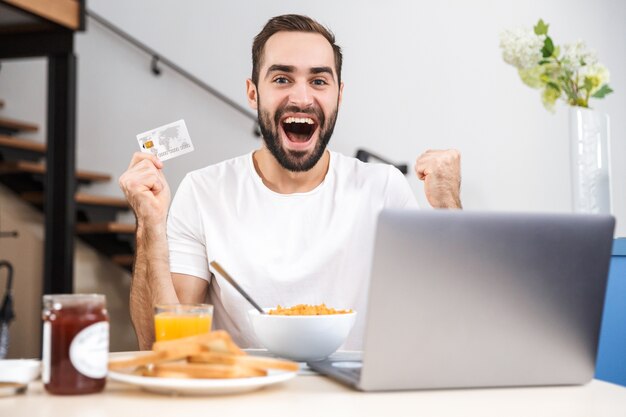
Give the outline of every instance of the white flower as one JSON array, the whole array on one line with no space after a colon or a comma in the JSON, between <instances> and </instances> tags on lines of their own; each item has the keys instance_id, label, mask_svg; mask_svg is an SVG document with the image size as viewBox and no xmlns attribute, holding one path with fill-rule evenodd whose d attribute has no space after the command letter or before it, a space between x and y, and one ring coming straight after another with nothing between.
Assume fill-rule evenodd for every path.
<instances>
[{"instance_id":1,"label":"white flower","mask_svg":"<svg viewBox=\"0 0 626 417\"><path fill-rule=\"evenodd\" d=\"M537 65L530 68L522 69L518 70L520 77L525 84L533 88L541 88L545 85L545 81L542 80L542 75L543 77L545 70L545 66Z\"/></svg>"},{"instance_id":2,"label":"white flower","mask_svg":"<svg viewBox=\"0 0 626 417\"><path fill-rule=\"evenodd\" d=\"M550 111L554 111L555 103L561 100L569 105L588 108L590 99L600 99L613 92L609 84L610 75L608 69L598 61L595 51L589 49L581 39L573 43L560 46L555 44L548 34L549 25L540 19L532 31L528 29L520 29L506 30L500 34L500 45L504 61L516 67L521 80L530 87L542 90L542 100L545 107Z\"/></svg>"},{"instance_id":3,"label":"white flower","mask_svg":"<svg viewBox=\"0 0 626 417\"><path fill-rule=\"evenodd\" d=\"M595 52L587 47L584 41L579 40L573 44L564 44L562 52L562 62L574 72L583 66L588 65L593 65L597 63L597 57Z\"/></svg>"},{"instance_id":4,"label":"white flower","mask_svg":"<svg viewBox=\"0 0 626 417\"><path fill-rule=\"evenodd\" d=\"M545 108L551 112L555 113L555 104L557 99L561 97L561 93L559 90L546 86L542 93L542 101Z\"/></svg>"},{"instance_id":5,"label":"white flower","mask_svg":"<svg viewBox=\"0 0 626 417\"><path fill-rule=\"evenodd\" d=\"M503 60L519 69L526 69L537 65L542 58L542 54L541 50L544 44L545 35L536 35L531 29L519 29L505 30L500 35L500 46L503 51Z\"/></svg>"},{"instance_id":6,"label":"white flower","mask_svg":"<svg viewBox=\"0 0 626 417\"><path fill-rule=\"evenodd\" d=\"M587 79L591 86L589 93L593 94L600 89L602 85L607 84L610 80L610 74L607 68L603 65L599 63L594 63L596 64L583 66L579 71L579 87L584 87L584 81Z\"/></svg>"}]
</instances>

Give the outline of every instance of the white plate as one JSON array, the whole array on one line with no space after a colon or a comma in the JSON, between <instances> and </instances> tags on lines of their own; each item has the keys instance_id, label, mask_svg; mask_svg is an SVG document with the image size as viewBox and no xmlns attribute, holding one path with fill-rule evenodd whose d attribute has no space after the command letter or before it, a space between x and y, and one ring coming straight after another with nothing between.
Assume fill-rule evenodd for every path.
<instances>
[{"instance_id":1,"label":"white plate","mask_svg":"<svg viewBox=\"0 0 626 417\"><path fill-rule=\"evenodd\" d=\"M187 379L147 377L110 371L108 375L110 379L138 386L145 390L162 394L203 395L211 395L241 393L255 390L265 386L286 381L296 376L296 372L274 371L269 371L268 375L264 377L241 378L231 379Z\"/></svg>"},{"instance_id":2,"label":"white plate","mask_svg":"<svg viewBox=\"0 0 626 417\"><path fill-rule=\"evenodd\" d=\"M109 371L108 377L113 380L138 386L145 390L157 393L164 394L197 395L212 395L242 393L255 390L270 385L286 381L296 376L297 372L292 372L276 370L269 370L267 376L263 377L240 378L224 379L195 379L173 378L147 377L120 372ZM112 353L109 357L114 358L124 357L129 353Z\"/></svg>"}]
</instances>

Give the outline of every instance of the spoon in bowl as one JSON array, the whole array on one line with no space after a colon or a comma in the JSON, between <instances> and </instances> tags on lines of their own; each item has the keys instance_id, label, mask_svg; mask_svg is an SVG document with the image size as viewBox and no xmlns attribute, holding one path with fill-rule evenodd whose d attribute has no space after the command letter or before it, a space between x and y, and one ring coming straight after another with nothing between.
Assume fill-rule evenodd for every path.
<instances>
[{"instance_id":1,"label":"spoon in bowl","mask_svg":"<svg viewBox=\"0 0 626 417\"><path fill-rule=\"evenodd\" d=\"M209 264L240 293L255 309L259 311L260 314L266 314L266 312L251 298L221 266L217 261L213 261Z\"/></svg>"}]
</instances>

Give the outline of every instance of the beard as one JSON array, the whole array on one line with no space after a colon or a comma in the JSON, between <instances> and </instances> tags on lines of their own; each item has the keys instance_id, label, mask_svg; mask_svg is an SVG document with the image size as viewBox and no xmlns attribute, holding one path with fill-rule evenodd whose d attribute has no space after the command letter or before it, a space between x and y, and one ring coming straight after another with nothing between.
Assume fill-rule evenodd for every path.
<instances>
[{"instance_id":1,"label":"beard","mask_svg":"<svg viewBox=\"0 0 626 417\"><path fill-rule=\"evenodd\" d=\"M279 107L272 118L268 110L262 110L261 103L259 96L258 107L258 120L261 133L265 143L269 151L283 168L292 172L305 172L313 168L323 155L332 135L335 125L338 113L338 105L327 120L322 110L318 107L302 109L292 105ZM316 116L319 123L319 138L314 148L310 151L296 151L284 148L279 136L279 131L280 121L285 113L301 113L312 114Z\"/></svg>"}]
</instances>

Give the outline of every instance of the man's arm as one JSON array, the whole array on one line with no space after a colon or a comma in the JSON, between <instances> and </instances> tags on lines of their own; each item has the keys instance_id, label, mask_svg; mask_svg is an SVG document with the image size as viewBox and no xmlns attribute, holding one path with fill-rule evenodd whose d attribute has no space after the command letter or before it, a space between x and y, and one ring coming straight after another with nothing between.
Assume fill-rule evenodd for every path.
<instances>
[{"instance_id":1,"label":"man's arm","mask_svg":"<svg viewBox=\"0 0 626 417\"><path fill-rule=\"evenodd\" d=\"M136 235L136 253L130 292L130 310L131 318L137 337L140 350L151 349L154 339L154 306L158 304L175 303L179 302L171 277L169 267L169 258L165 227L151 228L138 224Z\"/></svg>"},{"instance_id":2,"label":"man's arm","mask_svg":"<svg viewBox=\"0 0 626 417\"><path fill-rule=\"evenodd\" d=\"M155 340L154 329L154 309L157 304L196 303L204 303L208 288L208 282L201 278L184 274L170 273L169 262L169 255L165 230L151 230L138 227L137 234L137 245L135 263L130 293L130 310L132 322L137 336L140 349L145 350L150 349Z\"/></svg>"},{"instance_id":3,"label":"man's arm","mask_svg":"<svg viewBox=\"0 0 626 417\"><path fill-rule=\"evenodd\" d=\"M449 150L428 150L417 158L415 167L415 171L419 179L424 181L424 190L429 203L434 208L462 208L460 193L461 176L460 171L460 154L458 150L453 149Z\"/></svg>"},{"instance_id":4,"label":"man's arm","mask_svg":"<svg viewBox=\"0 0 626 417\"><path fill-rule=\"evenodd\" d=\"M152 155L135 152L127 171L119 178L119 184L137 217L136 248L135 262L130 293L130 309L131 317L137 336L140 349L150 349L154 341L154 305L159 304L185 302L201 302L206 294L208 283L200 279L192 279L186 275L170 273L166 220L171 198L169 187L161 170L163 166L162 162Z\"/></svg>"}]
</instances>

